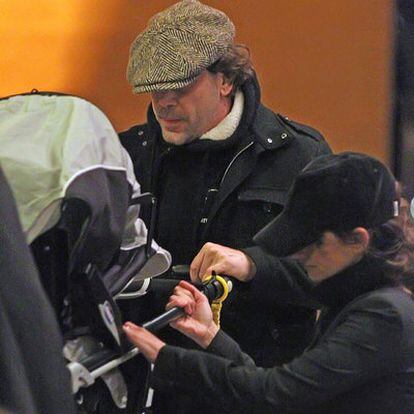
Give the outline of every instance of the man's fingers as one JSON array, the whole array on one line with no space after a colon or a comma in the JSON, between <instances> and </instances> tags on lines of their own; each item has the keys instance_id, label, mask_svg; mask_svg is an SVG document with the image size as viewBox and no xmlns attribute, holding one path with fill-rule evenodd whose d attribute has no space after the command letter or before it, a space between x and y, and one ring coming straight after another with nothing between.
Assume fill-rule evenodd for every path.
<instances>
[{"instance_id":1,"label":"man's fingers","mask_svg":"<svg viewBox=\"0 0 414 414\"><path fill-rule=\"evenodd\" d=\"M199 278L200 274L200 267L203 261L204 257L204 246L195 257L190 265L190 277L192 281L192 282L196 282L200 280Z\"/></svg>"},{"instance_id":2,"label":"man's fingers","mask_svg":"<svg viewBox=\"0 0 414 414\"><path fill-rule=\"evenodd\" d=\"M190 266L190 277L193 282L202 281L206 273L206 269L216 262L217 258L217 253L219 253L218 247L220 246L210 242L208 242L203 246L199 252L195 257L192 262Z\"/></svg>"}]
</instances>

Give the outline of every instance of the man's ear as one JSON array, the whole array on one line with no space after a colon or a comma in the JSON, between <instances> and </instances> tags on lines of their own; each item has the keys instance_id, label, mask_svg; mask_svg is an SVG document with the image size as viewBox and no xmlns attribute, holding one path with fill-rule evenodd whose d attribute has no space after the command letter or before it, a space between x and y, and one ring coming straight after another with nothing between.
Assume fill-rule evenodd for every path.
<instances>
[{"instance_id":1,"label":"man's ear","mask_svg":"<svg viewBox=\"0 0 414 414\"><path fill-rule=\"evenodd\" d=\"M233 90L234 85L223 75L225 74L221 74L222 76L221 84L220 88L220 92L223 97L229 97L231 94Z\"/></svg>"},{"instance_id":2,"label":"man's ear","mask_svg":"<svg viewBox=\"0 0 414 414\"><path fill-rule=\"evenodd\" d=\"M363 227L357 227L352 231L352 235L355 242L354 245L357 250L358 248L358 251L362 252L366 251L369 245L370 239L370 235L367 229Z\"/></svg>"}]
</instances>

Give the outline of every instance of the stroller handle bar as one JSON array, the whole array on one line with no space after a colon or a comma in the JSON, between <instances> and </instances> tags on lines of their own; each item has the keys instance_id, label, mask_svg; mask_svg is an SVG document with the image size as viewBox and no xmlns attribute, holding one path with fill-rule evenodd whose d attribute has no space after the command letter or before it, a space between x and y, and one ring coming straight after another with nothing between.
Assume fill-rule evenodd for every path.
<instances>
[{"instance_id":1,"label":"stroller handle bar","mask_svg":"<svg viewBox=\"0 0 414 414\"><path fill-rule=\"evenodd\" d=\"M139 349L135 347L120 356L116 352L104 349L78 362L72 362L67 365L71 375L73 394L77 393L81 387L88 387L94 383L96 379L107 373L135 356L139 353ZM233 285L231 279L227 277L216 277L214 274L207 282L200 286L200 290L206 295L211 303L223 296L225 292L230 292ZM184 314L184 310L178 307L174 307L155 318L143 324L142 326L152 332L156 332Z\"/></svg>"},{"instance_id":2,"label":"stroller handle bar","mask_svg":"<svg viewBox=\"0 0 414 414\"><path fill-rule=\"evenodd\" d=\"M223 297L224 293L232 290L232 283L230 279L226 277L217 277L214 274L210 279L199 288L202 292L208 299L210 303L222 297ZM142 326L151 332L155 332L169 324L172 321L184 315L184 310L179 307L174 307L169 310L165 312L157 317L143 324Z\"/></svg>"}]
</instances>

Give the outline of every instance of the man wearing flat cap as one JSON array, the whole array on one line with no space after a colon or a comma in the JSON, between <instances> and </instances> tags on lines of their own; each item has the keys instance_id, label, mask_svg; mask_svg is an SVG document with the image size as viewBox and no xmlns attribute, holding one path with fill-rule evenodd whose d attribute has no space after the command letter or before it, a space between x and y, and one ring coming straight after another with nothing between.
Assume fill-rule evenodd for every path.
<instances>
[{"instance_id":1,"label":"man wearing flat cap","mask_svg":"<svg viewBox=\"0 0 414 414\"><path fill-rule=\"evenodd\" d=\"M312 159L331 150L316 130L275 113L261 104L259 85L246 47L234 43L235 27L226 14L195 0L183 0L152 17L147 26L131 45L127 77L135 93L151 93L147 124L134 126L120 135L121 141L131 156L137 177L143 191L150 191L157 197L159 205L155 238L162 246L171 251L174 265L189 265L205 243L216 248L244 249L252 260L252 267L264 260L265 254L259 247L252 247L252 237L283 209L289 187L300 170ZM253 280L247 283L238 282L224 305L221 317L222 326L260 366L271 366L288 361L301 352L307 343L307 335L313 326L314 312L302 303L274 303L274 292L269 293L269 280L280 279L280 289L288 291L293 279L304 271L289 260L278 260L276 267L281 275L267 274L265 265L260 267ZM191 271L193 278L206 276L193 267Z\"/></svg>"}]
</instances>

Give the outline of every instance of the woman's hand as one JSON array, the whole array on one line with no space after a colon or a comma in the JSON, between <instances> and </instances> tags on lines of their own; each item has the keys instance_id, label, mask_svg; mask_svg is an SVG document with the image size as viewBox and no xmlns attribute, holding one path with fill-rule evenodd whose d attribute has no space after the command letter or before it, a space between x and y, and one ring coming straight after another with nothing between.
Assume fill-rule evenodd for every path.
<instances>
[{"instance_id":1,"label":"woman's hand","mask_svg":"<svg viewBox=\"0 0 414 414\"><path fill-rule=\"evenodd\" d=\"M217 274L232 276L241 281L245 282L253 279L256 273L256 267L251 258L241 251L217 244L211 243L206 243L193 260L190 266L190 277L193 282L198 282L211 275L213 271Z\"/></svg>"},{"instance_id":2,"label":"woman's hand","mask_svg":"<svg viewBox=\"0 0 414 414\"><path fill-rule=\"evenodd\" d=\"M190 338L205 349L212 341L219 329L217 325L213 322L213 317L210 305L205 295L200 292L196 287L185 281L180 281L179 285L175 287L173 295L171 296L167 305L167 309L177 306L184 309L186 315L170 323L171 326Z\"/></svg>"},{"instance_id":3,"label":"woman's hand","mask_svg":"<svg viewBox=\"0 0 414 414\"><path fill-rule=\"evenodd\" d=\"M154 363L158 356L159 352L166 344L146 329L136 325L131 322L126 322L123 326L124 331L131 343L133 343L145 357L149 362Z\"/></svg>"}]
</instances>

